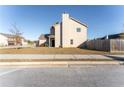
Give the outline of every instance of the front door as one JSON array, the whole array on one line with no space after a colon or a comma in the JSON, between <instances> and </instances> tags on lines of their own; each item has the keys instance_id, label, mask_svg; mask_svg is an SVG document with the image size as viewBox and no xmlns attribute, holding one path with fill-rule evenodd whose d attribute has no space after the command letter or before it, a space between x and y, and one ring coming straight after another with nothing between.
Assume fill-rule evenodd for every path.
<instances>
[{"instance_id":1,"label":"front door","mask_svg":"<svg viewBox=\"0 0 124 93\"><path fill-rule=\"evenodd\" d=\"M55 47L55 40L53 38L51 41L51 47Z\"/></svg>"}]
</instances>

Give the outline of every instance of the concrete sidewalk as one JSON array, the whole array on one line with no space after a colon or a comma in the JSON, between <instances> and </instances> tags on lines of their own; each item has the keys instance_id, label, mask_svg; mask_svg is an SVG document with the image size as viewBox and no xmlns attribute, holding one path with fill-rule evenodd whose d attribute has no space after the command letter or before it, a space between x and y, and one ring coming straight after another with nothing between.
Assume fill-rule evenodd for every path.
<instances>
[{"instance_id":1,"label":"concrete sidewalk","mask_svg":"<svg viewBox=\"0 0 124 93\"><path fill-rule=\"evenodd\" d=\"M61 59L66 60L73 60L88 59L97 59L95 60L100 59L105 59L108 60L117 59L121 58L119 59L124 59L124 55L87 55L73 54L0 54L0 59L42 59L57 60L63 60Z\"/></svg>"},{"instance_id":2,"label":"concrete sidewalk","mask_svg":"<svg viewBox=\"0 0 124 93\"><path fill-rule=\"evenodd\" d=\"M27 67L29 68L32 67L30 68L35 67L80 67L90 65L119 65L122 63L118 61L43 61L41 62L0 62L0 67L9 67L7 66L12 67L22 67L20 68Z\"/></svg>"},{"instance_id":3,"label":"concrete sidewalk","mask_svg":"<svg viewBox=\"0 0 124 93\"><path fill-rule=\"evenodd\" d=\"M113 59L105 55L87 55L73 54L74 55L70 54L0 54L0 59ZM124 57L124 55L115 55L113 56Z\"/></svg>"}]
</instances>

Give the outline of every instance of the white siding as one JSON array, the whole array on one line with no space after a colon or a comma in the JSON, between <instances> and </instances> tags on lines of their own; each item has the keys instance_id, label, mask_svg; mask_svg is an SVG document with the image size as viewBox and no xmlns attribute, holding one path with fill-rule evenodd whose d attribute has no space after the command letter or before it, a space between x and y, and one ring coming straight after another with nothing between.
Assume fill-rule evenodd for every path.
<instances>
[{"instance_id":1,"label":"white siding","mask_svg":"<svg viewBox=\"0 0 124 93\"><path fill-rule=\"evenodd\" d=\"M60 24L57 24L53 27L55 27L55 47L60 47L60 41L61 43L60 38Z\"/></svg>"},{"instance_id":2,"label":"white siding","mask_svg":"<svg viewBox=\"0 0 124 93\"><path fill-rule=\"evenodd\" d=\"M75 21L71 19L70 19L68 14L63 14L62 19L62 36L63 40L62 38L63 43L63 47L77 47L81 44L84 43L87 39L87 27L86 27ZM76 30L77 28L81 28L81 32L77 32ZM70 44L70 40L72 39L73 40L73 44Z\"/></svg>"},{"instance_id":3,"label":"white siding","mask_svg":"<svg viewBox=\"0 0 124 93\"><path fill-rule=\"evenodd\" d=\"M69 33L70 35L69 30L69 14L63 14L62 17L62 47L69 47L68 44L70 42L68 38L69 38Z\"/></svg>"}]
</instances>

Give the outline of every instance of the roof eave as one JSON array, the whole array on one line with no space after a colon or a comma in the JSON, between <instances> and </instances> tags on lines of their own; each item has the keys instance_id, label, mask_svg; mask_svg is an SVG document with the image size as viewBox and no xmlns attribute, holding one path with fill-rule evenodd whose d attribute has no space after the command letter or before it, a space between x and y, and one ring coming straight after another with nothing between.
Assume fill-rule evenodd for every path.
<instances>
[{"instance_id":1,"label":"roof eave","mask_svg":"<svg viewBox=\"0 0 124 93\"><path fill-rule=\"evenodd\" d=\"M76 22L88 28L88 26L86 24L82 23L81 22L77 20L72 17L69 18Z\"/></svg>"}]
</instances>

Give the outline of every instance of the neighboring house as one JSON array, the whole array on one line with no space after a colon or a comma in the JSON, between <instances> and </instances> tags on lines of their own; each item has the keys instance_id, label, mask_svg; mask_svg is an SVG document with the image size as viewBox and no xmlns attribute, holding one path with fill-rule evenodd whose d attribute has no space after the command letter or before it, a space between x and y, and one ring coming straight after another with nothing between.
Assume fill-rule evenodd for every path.
<instances>
[{"instance_id":1,"label":"neighboring house","mask_svg":"<svg viewBox=\"0 0 124 93\"><path fill-rule=\"evenodd\" d=\"M112 39L124 39L124 32L122 33L114 34L105 36L100 38L96 38L99 40Z\"/></svg>"},{"instance_id":2,"label":"neighboring house","mask_svg":"<svg viewBox=\"0 0 124 93\"><path fill-rule=\"evenodd\" d=\"M46 35L42 34L41 34L39 38L39 42L38 40L39 46L48 46L48 38L50 37L47 37L51 34L44 34Z\"/></svg>"},{"instance_id":3,"label":"neighboring house","mask_svg":"<svg viewBox=\"0 0 124 93\"><path fill-rule=\"evenodd\" d=\"M108 35L108 39L124 39L124 32L122 33L110 35Z\"/></svg>"},{"instance_id":4,"label":"neighboring house","mask_svg":"<svg viewBox=\"0 0 124 93\"><path fill-rule=\"evenodd\" d=\"M21 39L21 45L23 46L27 46L28 45L28 41L23 37Z\"/></svg>"},{"instance_id":5,"label":"neighboring house","mask_svg":"<svg viewBox=\"0 0 124 93\"><path fill-rule=\"evenodd\" d=\"M8 41L6 36L5 36L0 33L0 46L7 46L8 45Z\"/></svg>"},{"instance_id":6,"label":"neighboring house","mask_svg":"<svg viewBox=\"0 0 124 93\"><path fill-rule=\"evenodd\" d=\"M79 21L69 16L69 14L65 13L63 14L62 15L62 21L59 23L54 24L51 28L50 30L50 34L46 34L44 35L42 34L39 38L39 44L40 46L46 44L48 44L49 47L64 47L62 48L67 47L78 47L86 41L87 41L87 28L88 28L86 24L82 23Z\"/></svg>"},{"instance_id":7,"label":"neighboring house","mask_svg":"<svg viewBox=\"0 0 124 93\"><path fill-rule=\"evenodd\" d=\"M0 33L0 46L9 46L16 45L16 43L15 36L10 34ZM20 40L18 43L20 45L25 45L26 43L26 41L22 36Z\"/></svg>"}]
</instances>

